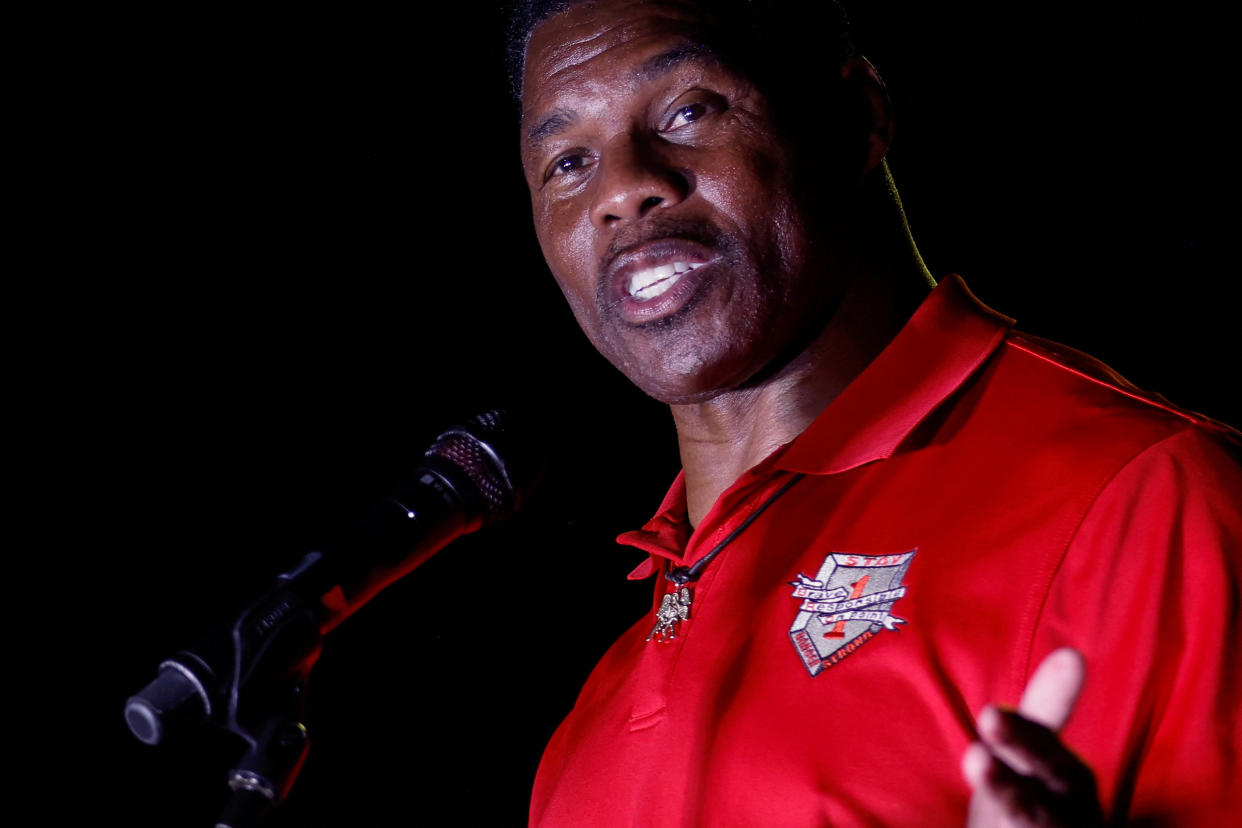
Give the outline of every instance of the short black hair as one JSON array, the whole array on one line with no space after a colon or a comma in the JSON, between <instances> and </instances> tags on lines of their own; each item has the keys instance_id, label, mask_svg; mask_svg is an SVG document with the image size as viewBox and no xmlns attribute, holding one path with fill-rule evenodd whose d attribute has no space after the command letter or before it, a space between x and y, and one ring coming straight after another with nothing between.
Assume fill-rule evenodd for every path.
<instances>
[{"instance_id":1,"label":"short black hair","mask_svg":"<svg viewBox=\"0 0 1242 828\"><path fill-rule=\"evenodd\" d=\"M809 73L832 71L847 57L855 53L845 11L837 0L827 0L806 4L784 0L685 0L685 5L702 7L711 13L713 41L711 45L768 94L781 99L788 80L796 84ZM513 98L520 103L524 63L531 33L538 24L583 0L514 0L510 3L506 52L508 72Z\"/></svg>"},{"instance_id":2,"label":"short black hair","mask_svg":"<svg viewBox=\"0 0 1242 828\"><path fill-rule=\"evenodd\" d=\"M506 37L506 61L511 93L516 101L521 101L522 84L526 50L533 30L542 21L566 10L575 0L513 0L508 5L509 10Z\"/></svg>"}]
</instances>

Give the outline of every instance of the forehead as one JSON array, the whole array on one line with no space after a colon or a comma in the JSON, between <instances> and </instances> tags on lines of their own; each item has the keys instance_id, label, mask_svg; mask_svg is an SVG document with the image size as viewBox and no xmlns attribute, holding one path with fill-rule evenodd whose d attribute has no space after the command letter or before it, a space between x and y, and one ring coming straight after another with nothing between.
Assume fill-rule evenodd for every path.
<instances>
[{"instance_id":1,"label":"forehead","mask_svg":"<svg viewBox=\"0 0 1242 828\"><path fill-rule=\"evenodd\" d=\"M679 60L687 55L709 56L703 43L704 15L691 6L677 3L653 3L640 0L614 0L610 2L581 2L539 24L534 30L528 43L523 80L523 121L528 120L558 97L568 92L584 98L593 97L606 89L637 82L662 70L661 61Z\"/></svg>"}]
</instances>

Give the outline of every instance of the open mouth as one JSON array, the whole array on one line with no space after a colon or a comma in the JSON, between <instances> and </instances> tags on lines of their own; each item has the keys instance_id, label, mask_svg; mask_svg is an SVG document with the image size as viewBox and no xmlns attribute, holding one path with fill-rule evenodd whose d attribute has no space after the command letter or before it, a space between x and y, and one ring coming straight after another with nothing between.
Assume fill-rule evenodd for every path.
<instances>
[{"instance_id":1,"label":"open mouth","mask_svg":"<svg viewBox=\"0 0 1242 828\"><path fill-rule=\"evenodd\" d=\"M686 274L702 266L704 262L688 262L676 261L674 262L639 270L630 275L627 286L627 294L635 300L644 301L653 299L668 291Z\"/></svg>"},{"instance_id":2,"label":"open mouth","mask_svg":"<svg viewBox=\"0 0 1242 828\"><path fill-rule=\"evenodd\" d=\"M605 293L601 295L601 301L611 304L622 320L635 325L645 324L673 315L700 291L715 269L711 266L721 259L721 255L713 246L683 236L663 236L625 249L607 263L604 275Z\"/></svg>"}]
</instances>

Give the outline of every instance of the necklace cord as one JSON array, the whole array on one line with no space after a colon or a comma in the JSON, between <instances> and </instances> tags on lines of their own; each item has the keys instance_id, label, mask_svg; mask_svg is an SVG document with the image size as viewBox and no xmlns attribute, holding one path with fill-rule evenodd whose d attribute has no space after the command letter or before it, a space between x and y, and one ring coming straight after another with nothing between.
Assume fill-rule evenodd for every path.
<instances>
[{"instance_id":1,"label":"necklace cord","mask_svg":"<svg viewBox=\"0 0 1242 828\"><path fill-rule=\"evenodd\" d=\"M691 566L677 566L665 573L665 579L679 586L697 581L710 562L729 544L747 528L770 506L796 483L804 477L805 473L798 473L785 483L734 529L705 555Z\"/></svg>"}]
</instances>

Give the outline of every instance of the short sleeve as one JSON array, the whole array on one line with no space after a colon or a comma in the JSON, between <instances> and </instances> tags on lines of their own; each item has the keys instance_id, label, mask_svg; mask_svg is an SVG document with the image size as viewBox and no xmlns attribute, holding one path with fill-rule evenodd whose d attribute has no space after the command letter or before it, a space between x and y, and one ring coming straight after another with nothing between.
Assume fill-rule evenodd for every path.
<instances>
[{"instance_id":1,"label":"short sleeve","mask_svg":"<svg viewBox=\"0 0 1242 828\"><path fill-rule=\"evenodd\" d=\"M1242 812L1242 660L1236 650L1242 631L1239 603L1242 574L1242 472L1235 450L1190 427L1147 448L1120 469L1098 495L1073 538L1053 580L1033 638L1031 668L1053 648L1068 644L1085 653L1088 683L1062 736L1095 769L1106 810L1119 822L1126 818L1139 825L1227 825Z\"/></svg>"}]
</instances>

